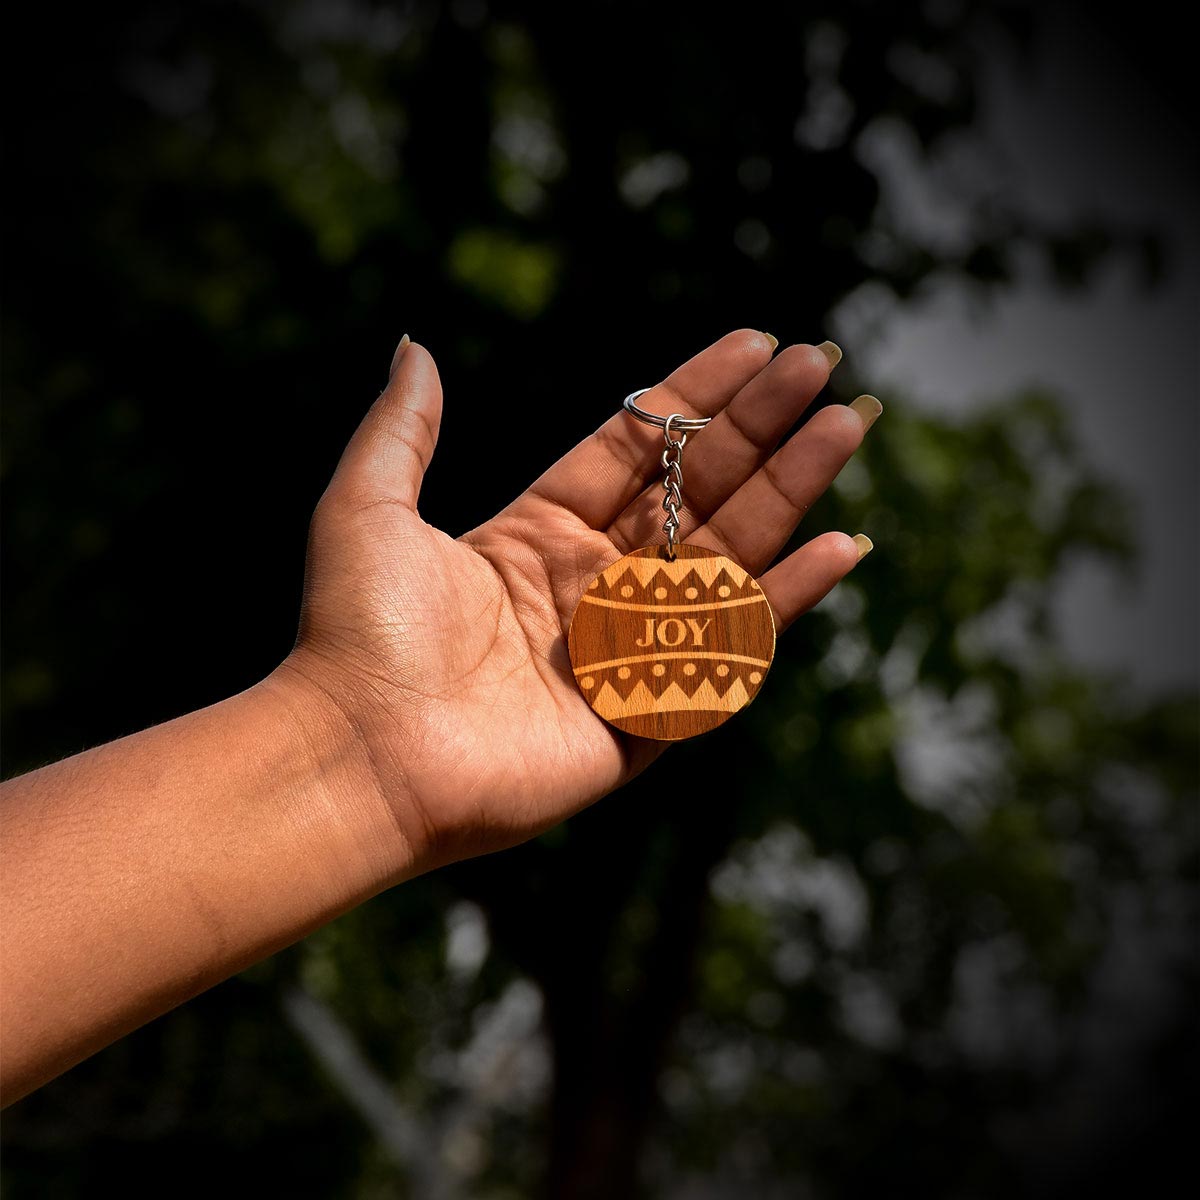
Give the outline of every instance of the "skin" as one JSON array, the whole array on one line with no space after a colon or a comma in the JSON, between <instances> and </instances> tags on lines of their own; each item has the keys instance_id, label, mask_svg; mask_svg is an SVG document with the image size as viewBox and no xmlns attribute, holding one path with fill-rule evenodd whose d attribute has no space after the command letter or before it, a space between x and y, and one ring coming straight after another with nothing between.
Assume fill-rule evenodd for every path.
<instances>
[{"instance_id":1,"label":"skin","mask_svg":"<svg viewBox=\"0 0 1200 1200\"><path fill-rule=\"evenodd\" d=\"M639 774L672 744L625 735L596 716L574 682L564 639L575 607L590 577L634 547L662 542L661 432L618 411L489 521L455 539L424 521L418 511L420 485L436 445L442 410L441 384L431 354L405 337L393 358L389 382L348 445L312 519L300 630L293 652L264 681L226 701L35 771L5 784L0 812L4 922L0 1103L11 1103L109 1043L392 886L452 861L510 847L549 829ZM855 566L860 547L843 533L822 534L767 570L804 514L861 443L866 423L857 408L829 405L777 450L781 438L826 384L831 363L817 347L796 344L777 353L770 336L746 328L728 334L684 364L638 402L649 411L714 417L686 446L685 502L679 539L726 554L759 578L781 633Z\"/></svg>"}]
</instances>

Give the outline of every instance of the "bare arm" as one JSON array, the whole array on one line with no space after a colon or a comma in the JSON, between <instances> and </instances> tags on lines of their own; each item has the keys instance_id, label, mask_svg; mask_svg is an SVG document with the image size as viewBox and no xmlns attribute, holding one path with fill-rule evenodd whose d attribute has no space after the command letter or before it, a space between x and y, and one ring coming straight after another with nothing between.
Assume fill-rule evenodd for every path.
<instances>
[{"instance_id":1,"label":"bare arm","mask_svg":"<svg viewBox=\"0 0 1200 1200\"><path fill-rule=\"evenodd\" d=\"M347 719L286 670L231 699L27 774L5 785L0 817L3 858L3 1104L10 1103L109 1043L236 972L288 945L401 878L408 860Z\"/></svg>"},{"instance_id":2,"label":"bare arm","mask_svg":"<svg viewBox=\"0 0 1200 1200\"><path fill-rule=\"evenodd\" d=\"M417 513L420 484L436 443L442 408L440 381L429 353L404 338L387 385L348 446L312 521L300 632L294 651L265 681L229 700L26 775L5 785L1 807L3 990L0 1096L8 1104L126 1033L398 882L451 861L512 846L561 822L642 771L671 744L625 734L598 718L575 684L564 641L571 614L590 578L622 554L660 539L661 433L618 411L491 520L453 540ZM638 402L653 411L713 417L689 449L689 494L679 538L732 557L760 580L780 633L850 571L871 543L836 532L816 537L767 570L805 512L851 455L882 408L872 397L826 407L775 452L776 445L824 385L841 352L833 346L794 345L773 356L774 338L739 329L688 360ZM565 403L581 381L563 381Z\"/></svg>"}]
</instances>

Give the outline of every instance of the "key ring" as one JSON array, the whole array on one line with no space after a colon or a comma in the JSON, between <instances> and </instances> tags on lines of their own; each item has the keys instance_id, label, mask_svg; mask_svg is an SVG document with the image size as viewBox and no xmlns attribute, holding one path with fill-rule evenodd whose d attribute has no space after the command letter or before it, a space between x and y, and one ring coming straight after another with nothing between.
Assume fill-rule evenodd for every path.
<instances>
[{"instance_id":1,"label":"key ring","mask_svg":"<svg viewBox=\"0 0 1200 1200\"><path fill-rule=\"evenodd\" d=\"M638 406L635 402L638 397L654 389L645 388L636 391L627 396L623 403L624 408L637 419L660 428L664 428L667 418L646 411ZM711 421L712 417L686 418L681 414L671 414L679 419L672 421L673 429L684 431L691 431L701 429Z\"/></svg>"}]
</instances>

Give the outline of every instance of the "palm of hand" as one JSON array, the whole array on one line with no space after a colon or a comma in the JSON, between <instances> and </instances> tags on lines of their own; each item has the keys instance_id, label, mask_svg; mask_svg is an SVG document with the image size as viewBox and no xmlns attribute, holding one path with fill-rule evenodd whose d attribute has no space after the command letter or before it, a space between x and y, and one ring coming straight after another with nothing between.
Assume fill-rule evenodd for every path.
<instances>
[{"instance_id":1,"label":"palm of hand","mask_svg":"<svg viewBox=\"0 0 1200 1200\"><path fill-rule=\"evenodd\" d=\"M363 733L395 822L418 858L431 865L510 846L546 830L639 773L671 744L624 734L595 715L575 683L565 643L573 611L589 579L621 554L661 539L660 433L621 413L564 457L498 515L456 540L424 521L415 510L420 480L432 452L441 415L433 361L420 347L409 346L389 385L351 443L313 522L301 634L295 653ZM799 345L773 359L767 337L748 330L728 335L670 375L659 410L715 417L687 454L703 490L686 492L681 537L730 555L757 575L788 538L801 512L825 487L862 439L863 423L855 412L835 405L794 435L767 470L760 468L776 442L824 383L830 368L821 352ZM780 630L821 596L857 562L858 548L846 535L834 534L809 542L761 579ZM701 525L692 516L692 505L711 516Z\"/></svg>"},{"instance_id":2,"label":"palm of hand","mask_svg":"<svg viewBox=\"0 0 1200 1200\"><path fill-rule=\"evenodd\" d=\"M353 661L355 676L369 679L380 753L403 771L404 836L423 842L436 858L458 857L515 844L555 824L640 771L669 744L628 737L597 717L574 684L564 641L574 603L586 581L578 561L609 561L622 553L607 536L589 529L571 514L527 497L458 541L395 505L365 509L347 545L357 578L342 593L361 597L348 632L355 646L341 645L338 656Z\"/></svg>"}]
</instances>

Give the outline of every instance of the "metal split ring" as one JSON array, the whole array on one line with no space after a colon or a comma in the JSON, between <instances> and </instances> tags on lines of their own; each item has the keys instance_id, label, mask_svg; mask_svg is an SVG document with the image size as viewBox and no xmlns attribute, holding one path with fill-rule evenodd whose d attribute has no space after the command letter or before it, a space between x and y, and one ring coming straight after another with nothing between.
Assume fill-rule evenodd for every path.
<instances>
[{"instance_id":1,"label":"metal split ring","mask_svg":"<svg viewBox=\"0 0 1200 1200\"><path fill-rule=\"evenodd\" d=\"M634 392L625 398L623 404L626 411L643 422L665 429L667 418L643 410L635 402L638 397L653 389L645 388ZM672 429L679 431L693 431L703 428L711 421L711 417L686 418L680 414L670 414L675 418L671 424Z\"/></svg>"}]
</instances>

